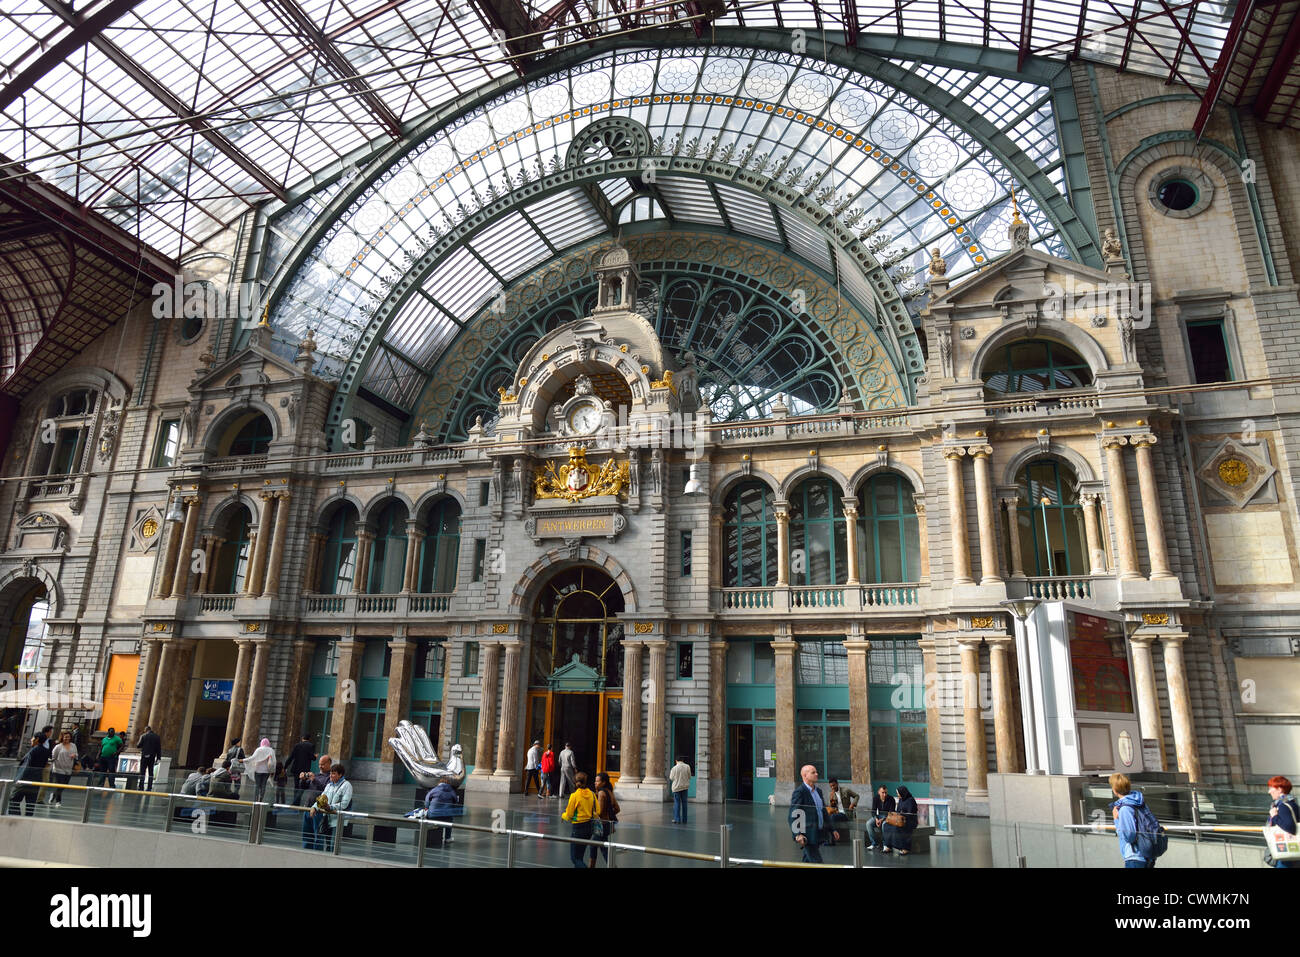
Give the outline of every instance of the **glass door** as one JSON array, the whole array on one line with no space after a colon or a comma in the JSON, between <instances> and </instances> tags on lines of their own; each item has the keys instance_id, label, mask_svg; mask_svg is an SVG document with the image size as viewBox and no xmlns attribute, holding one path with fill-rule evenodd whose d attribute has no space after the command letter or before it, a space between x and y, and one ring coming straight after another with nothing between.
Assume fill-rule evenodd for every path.
<instances>
[{"instance_id":1,"label":"glass door","mask_svg":"<svg viewBox=\"0 0 1300 957\"><path fill-rule=\"evenodd\" d=\"M698 774L697 750L696 746L697 718L696 714L670 714L672 733L670 757L674 766L678 757L684 757L691 770L691 776L688 796L693 798L696 794L696 785Z\"/></svg>"}]
</instances>

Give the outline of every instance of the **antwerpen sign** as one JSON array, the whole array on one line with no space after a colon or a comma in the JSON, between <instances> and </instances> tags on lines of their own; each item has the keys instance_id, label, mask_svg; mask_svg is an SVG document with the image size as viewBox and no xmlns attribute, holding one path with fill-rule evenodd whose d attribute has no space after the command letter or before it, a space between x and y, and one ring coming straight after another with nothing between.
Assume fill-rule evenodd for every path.
<instances>
[{"instance_id":1,"label":"antwerpen sign","mask_svg":"<svg viewBox=\"0 0 1300 957\"><path fill-rule=\"evenodd\" d=\"M525 533L536 542L548 538L558 538L572 541L587 537L604 537L612 542L627 527L627 519L615 508L602 509L591 508L578 511L566 509L562 512L537 510L525 522Z\"/></svg>"}]
</instances>

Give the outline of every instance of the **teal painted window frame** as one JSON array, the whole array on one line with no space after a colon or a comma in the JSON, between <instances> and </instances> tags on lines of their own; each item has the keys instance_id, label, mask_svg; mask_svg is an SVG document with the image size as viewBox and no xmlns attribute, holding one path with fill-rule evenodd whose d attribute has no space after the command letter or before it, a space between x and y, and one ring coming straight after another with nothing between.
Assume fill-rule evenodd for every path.
<instances>
[{"instance_id":1,"label":"teal painted window frame","mask_svg":"<svg viewBox=\"0 0 1300 957\"><path fill-rule=\"evenodd\" d=\"M724 561L722 587L768 587L769 583L775 584L777 573L777 528L771 490L760 480L742 482L729 492L724 502L723 542ZM758 520L745 520L741 507L742 498L747 493L759 493ZM746 546L746 530L757 530L758 540L757 545ZM734 553L728 546L728 540L734 532L735 538ZM756 574L757 581L745 580Z\"/></svg>"},{"instance_id":2,"label":"teal painted window frame","mask_svg":"<svg viewBox=\"0 0 1300 957\"><path fill-rule=\"evenodd\" d=\"M1083 388L1093 385L1092 369L1085 360L1063 344L1048 339L1024 339L1011 342L995 351L986 359L982 373L986 393L995 396L1030 393L1034 394ZM1015 351L1038 346L1046 347L1047 364L1026 365L1015 358ZM1024 389L1025 378L1031 376L1042 376L1046 384L1044 388ZM1058 377L1078 379L1067 384L1058 383ZM1003 385L993 384L998 376L1006 377Z\"/></svg>"},{"instance_id":3,"label":"teal painted window frame","mask_svg":"<svg viewBox=\"0 0 1300 957\"><path fill-rule=\"evenodd\" d=\"M1073 475L1063 482L1062 467L1055 459L1041 458L1026 463L1018 477L1019 486L1029 508L1019 510L1018 519L1027 514L1028 518L1035 576L1047 576L1051 574L1060 577L1088 574L1086 548L1079 527L1082 520L1082 510L1077 498ZM1064 570L1046 561L1056 531L1060 533L1066 564ZM1031 471L1050 469L1052 479L1046 483L1031 478ZM1074 568L1075 556L1082 556L1082 567ZM1047 511L1047 532L1043 528L1043 510ZM1044 507L1039 500L1045 496L1052 503Z\"/></svg>"},{"instance_id":4,"label":"teal painted window frame","mask_svg":"<svg viewBox=\"0 0 1300 957\"><path fill-rule=\"evenodd\" d=\"M245 424L232 440L228 454L230 456L245 456L265 454L274 436L270 422L264 414L259 413Z\"/></svg>"},{"instance_id":5,"label":"teal painted window frame","mask_svg":"<svg viewBox=\"0 0 1300 957\"><path fill-rule=\"evenodd\" d=\"M230 574L225 582L211 581L209 587L219 584L225 591L214 590L212 594L238 594L242 592L250 557L250 533L251 517L246 506L240 505L227 526L227 533L230 537L221 545L217 557L218 568L224 567L226 562L230 562Z\"/></svg>"},{"instance_id":6,"label":"teal painted window frame","mask_svg":"<svg viewBox=\"0 0 1300 957\"><path fill-rule=\"evenodd\" d=\"M676 643L676 659L674 671L677 680L685 681L694 680L693 672L694 642L685 641ZM683 649L687 649L685 653L688 674L682 675L683 654Z\"/></svg>"},{"instance_id":7,"label":"teal painted window frame","mask_svg":"<svg viewBox=\"0 0 1300 957\"><path fill-rule=\"evenodd\" d=\"M1234 363L1225 321L1221 316L1203 319L1183 320L1188 340L1188 350L1192 360L1192 371L1194 381L1198 384L1207 384L1215 382L1225 382L1237 381L1238 373ZM1222 346L1228 379L1202 379L1196 368L1197 352L1192 349L1190 335L1191 329L1212 328L1217 328Z\"/></svg>"},{"instance_id":8,"label":"teal painted window frame","mask_svg":"<svg viewBox=\"0 0 1300 957\"><path fill-rule=\"evenodd\" d=\"M815 477L804 480L796 488L789 498L790 554L790 585L843 585L847 580L847 528L839 491L834 482L824 477ZM824 535L827 564L825 572L814 575L814 543ZM829 511L815 503L813 495L818 488L824 491L829 507ZM803 549L803 570L798 570L794 559L799 549Z\"/></svg>"},{"instance_id":9,"label":"teal painted window frame","mask_svg":"<svg viewBox=\"0 0 1300 957\"><path fill-rule=\"evenodd\" d=\"M479 673L479 643L475 641L464 643L464 649L462 655L462 677L476 677Z\"/></svg>"},{"instance_id":10,"label":"teal painted window frame","mask_svg":"<svg viewBox=\"0 0 1300 957\"><path fill-rule=\"evenodd\" d=\"M860 488L858 499L858 527L859 573L863 582L873 584L916 581L920 580L919 520L915 509L914 490L910 482L903 476L893 472L883 472L869 477ZM887 556L882 546L882 529L891 526L897 527L898 550L897 555L901 577L886 576L882 574L883 559ZM879 497L876 490L892 485L895 496L896 512L883 512L878 509Z\"/></svg>"},{"instance_id":11,"label":"teal painted window frame","mask_svg":"<svg viewBox=\"0 0 1300 957\"><path fill-rule=\"evenodd\" d=\"M353 589L358 551L357 538L357 518L355 510L350 505L335 510L328 524L321 570L320 593L325 595L350 594ZM347 577L343 577L344 570L348 572Z\"/></svg>"},{"instance_id":12,"label":"teal painted window frame","mask_svg":"<svg viewBox=\"0 0 1300 957\"><path fill-rule=\"evenodd\" d=\"M462 511L455 499L447 498L436 503L430 510L421 547L417 585L419 593L449 593L456 589Z\"/></svg>"},{"instance_id":13,"label":"teal painted window frame","mask_svg":"<svg viewBox=\"0 0 1300 957\"><path fill-rule=\"evenodd\" d=\"M680 532L681 561L681 577L690 577L692 573L692 530L687 529Z\"/></svg>"},{"instance_id":14,"label":"teal painted window frame","mask_svg":"<svg viewBox=\"0 0 1300 957\"><path fill-rule=\"evenodd\" d=\"M376 534L370 545L370 556L367 589L369 594L395 594L402 590L408 541L406 529L407 515L405 506L400 501L392 501L383 508L376 519Z\"/></svg>"},{"instance_id":15,"label":"teal painted window frame","mask_svg":"<svg viewBox=\"0 0 1300 957\"><path fill-rule=\"evenodd\" d=\"M154 453L152 460L152 468L171 468L175 466L179 458L180 444L180 418L175 418L161 420L156 439ZM174 447L173 451L168 455L168 449Z\"/></svg>"},{"instance_id":16,"label":"teal painted window frame","mask_svg":"<svg viewBox=\"0 0 1300 957\"><path fill-rule=\"evenodd\" d=\"M474 545L473 574L472 582L482 582L484 579L486 552L486 539L482 538L474 538Z\"/></svg>"}]
</instances>

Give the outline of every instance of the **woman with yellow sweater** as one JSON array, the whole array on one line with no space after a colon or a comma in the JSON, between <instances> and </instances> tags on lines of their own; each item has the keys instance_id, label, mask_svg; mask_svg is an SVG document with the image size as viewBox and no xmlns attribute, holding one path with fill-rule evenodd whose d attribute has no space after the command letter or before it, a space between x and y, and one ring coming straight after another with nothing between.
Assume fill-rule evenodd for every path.
<instances>
[{"instance_id":1,"label":"woman with yellow sweater","mask_svg":"<svg viewBox=\"0 0 1300 957\"><path fill-rule=\"evenodd\" d=\"M567 807L561 818L572 824L571 837L586 840L592 839L593 819L598 816L598 808L596 796L587 786L587 775L583 772L578 772L575 777L576 789L569 796ZM582 844L574 843L570 845L572 865L576 868L585 868L584 862L587 846Z\"/></svg>"}]
</instances>

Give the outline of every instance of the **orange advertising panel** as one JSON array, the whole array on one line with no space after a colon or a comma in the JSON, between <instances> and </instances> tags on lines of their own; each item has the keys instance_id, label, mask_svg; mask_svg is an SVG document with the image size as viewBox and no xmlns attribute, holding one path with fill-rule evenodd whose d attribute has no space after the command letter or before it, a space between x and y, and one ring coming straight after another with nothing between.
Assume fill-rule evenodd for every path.
<instances>
[{"instance_id":1,"label":"orange advertising panel","mask_svg":"<svg viewBox=\"0 0 1300 957\"><path fill-rule=\"evenodd\" d=\"M111 727L119 731L125 731L129 723L131 708L141 655L135 654L112 654L105 688L103 712L97 730L106 730Z\"/></svg>"}]
</instances>

